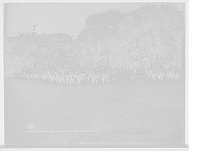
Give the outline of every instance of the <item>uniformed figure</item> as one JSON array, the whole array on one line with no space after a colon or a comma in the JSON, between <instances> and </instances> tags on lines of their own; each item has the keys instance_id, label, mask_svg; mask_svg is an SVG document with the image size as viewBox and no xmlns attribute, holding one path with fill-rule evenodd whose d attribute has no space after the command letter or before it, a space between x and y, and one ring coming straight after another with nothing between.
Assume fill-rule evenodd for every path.
<instances>
[{"instance_id":1,"label":"uniformed figure","mask_svg":"<svg viewBox=\"0 0 200 162\"><path fill-rule=\"evenodd\" d=\"M172 70L176 70L175 65L175 63L172 63Z\"/></svg>"},{"instance_id":2,"label":"uniformed figure","mask_svg":"<svg viewBox=\"0 0 200 162\"><path fill-rule=\"evenodd\" d=\"M96 67L94 67L95 71L97 71L100 78L100 74L99 71L100 67L99 63L96 63Z\"/></svg>"},{"instance_id":3,"label":"uniformed figure","mask_svg":"<svg viewBox=\"0 0 200 162\"><path fill-rule=\"evenodd\" d=\"M178 74L179 75L181 74L179 73L181 70L181 69L178 63L176 62L173 67L175 68Z\"/></svg>"},{"instance_id":4,"label":"uniformed figure","mask_svg":"<svg viewBox=\"0 0 200 162\"><path fill-rule=\"evenodd\" d=\"M97 84L96 74L97 68L95 65L94 66L90 68L90 76L92 80L92 84L96 83ZM88 80L89 82L89 78L88 76Z\"/></svg>"},{"instance_id":5,"label":"uniformed figure","mask_svg":"<svg viewBox=\"0 0 200 162\"><path fill-rule=\"evenodd\" d=\"M69 74L70 72L73 79L74 77L74 67L70 62L68 66L69 70Z\"/></svg>"},{"instance_id":6,"label":"uniformed figure","mask_svg":"<svg viewBox=\"0 0 200 162\"><path fill-rule=\"evenodd\" d=\"M99 78L102 78L103 68L104 70L104 65L100 62L97 66L97 67L99 74Z\"/></svg>"},{"instance_id":7,"label":"uniformed figure","mask_svg":"<svg viewBox=\"0 0 200 162\"><path fill-rule=\"evenodd\" d=\"M164 74L165 76L166 74L166 69L164 64L162 62L161 65L161 69L163 70Z\"/></svg>"}]
</instances>

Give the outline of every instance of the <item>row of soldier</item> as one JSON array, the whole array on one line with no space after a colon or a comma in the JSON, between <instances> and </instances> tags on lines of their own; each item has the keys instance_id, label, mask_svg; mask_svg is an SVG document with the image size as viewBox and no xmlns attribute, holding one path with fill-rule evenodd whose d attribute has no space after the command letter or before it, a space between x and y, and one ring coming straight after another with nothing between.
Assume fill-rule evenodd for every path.
<instances>
[{"instance_id":1,"label":"row of soldier","mask_svg":"<svg viewBox=\"0 0 200 162\"><path fill-rule=\"evenodd\" d=\"M180 80L184 78L184 70L180 68L180 67L177 62L175 63L170 64L172 65L168 65L166 68L165 65L162 63L154 63L154 64L153 68L148 67L147 69L145 66L144 66L141 67L141 71L142 69L145 73L147 77L147 79L155 80L160 81L161 81L165 78L167 79L165 80L172 81L176 81Z\"/></svg>"},{"instance_id":2,"label":"row of soldier","mask_svg":"<svg viewBox=\"0 0 200 162\"><path fill-rule=\"evenodd\" d=\"M37 66L34 68L27 68L22 70L18 75L20 77L24 79L30 79L41 80L49 82L70 85L92 84L96 84L121 83L134 83L141 82L145 80L162 81L164 80L177 81L181 78L181 72L174 67L172 68L158 69L160 68L141 68L135 69L125 68L127 69L121 68L96 68L74 67L63 67L55 66L51 68L52 67L47 67L40 65L41 66Z\"/></svg>"},{"instance_id":3,"label":"row of soldier","mask_svg":"<svg viewBox=\"0 0 200 162\"><path fill-rule=\"evenodd\" d=\"M75 83L80 85L83 81L87 79L88 83L90 79L92 80L92 84L97 84L97 81L100 77L100 80L101 78L103 83L108 83L109 77L109 70L110 68L106 65L101 64L103 63L97 63L96 66L90 67L92 66L88 67L84 64L82 67L78 64L74 64L70 63L69 64L65 64L61 66L55 66L36 67L32 69L30 68L24 68L26 69L22 70L21 75L22 75L27 79L31 78L36 79L45 80L50 82L61 83L69 85L75 84Z\"/></svg>"}]
</instances>

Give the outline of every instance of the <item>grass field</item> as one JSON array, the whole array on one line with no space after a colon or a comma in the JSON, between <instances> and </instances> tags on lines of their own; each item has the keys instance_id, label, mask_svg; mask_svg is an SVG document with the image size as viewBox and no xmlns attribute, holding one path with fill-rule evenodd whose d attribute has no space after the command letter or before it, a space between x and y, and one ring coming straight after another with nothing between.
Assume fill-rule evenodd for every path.
<instances>
[{"instance_id":1,"label":"grass field","mask_svg":"<svg viewBox=\"0 0 200 162\"><path fill-rule=\"evenodd\" d=\"M185 143L185 91L184 84L177 84L173 85L167 84L152 84L130 85L112 85L80 86L59 86L35 81L15 80L5 80L5 91L6 145L33 146L38 147L42 146L85 147L138 147L142 146L151 147L183 147Z\"/></svg>"}]
</instances>

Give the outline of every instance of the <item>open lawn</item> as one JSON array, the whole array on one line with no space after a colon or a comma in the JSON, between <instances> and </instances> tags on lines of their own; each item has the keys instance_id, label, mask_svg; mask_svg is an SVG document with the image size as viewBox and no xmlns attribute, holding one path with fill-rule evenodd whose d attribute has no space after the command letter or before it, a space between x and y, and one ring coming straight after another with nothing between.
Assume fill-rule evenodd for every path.
<instances>
[{"instance_id":1,"label":"open lawn","mask_svg":"<svg viewBox=\"0 0 200 162\"><path fill-rule=\"evenodd\" d=\"M15 80L5 80L5 108L6 144L12 146L22 146L49 147L53 146L64 147L185 147L185 91L184 84L150 84L128 85L118 85L70 86L54 85L35 81Z\"/></svg>"}]
</instances>

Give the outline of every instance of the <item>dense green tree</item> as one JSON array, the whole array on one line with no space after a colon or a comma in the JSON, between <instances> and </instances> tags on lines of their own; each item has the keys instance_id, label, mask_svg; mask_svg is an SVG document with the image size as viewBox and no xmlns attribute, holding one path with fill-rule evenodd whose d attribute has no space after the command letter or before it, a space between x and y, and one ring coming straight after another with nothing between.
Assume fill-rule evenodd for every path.
<instances>
[{"instance_id":1,"label":"dense green tree","mask_svg":"<svg viewBox=\"0 0 200 162\"><path fill-rule=\"evenodd\" d=\"M111 62L111 60L110 56L113 43L113 38L116 33L117 26L121 23L123 22L124 18L125 15L121 12L117 10L109 10L109 11L102 13L92 15L87 18L85 22L85 27L83 31L79 34L78 40L80 43L81 54L80 59L81 64L90 66L94 66L100 62L104 62L105 65L110 66Z\"/></svg>"},{"instance_id":2,"label":"dense green tree","mask_svg":"<svg viewBox=\"0 0 200 162\"><path fill-rule=\"evenodd\" d=\"M43 35L39 36L38 41L38 46L39 46L37 54L37 58L42 58L45 60L49 60L59 64L64 64L66 59L71 55L72 55L72 43L73 41L71 36L67 34L63 33L55 33L57 34L53 34Z\"/></svg>"},{"instance_id":3,"label":"dense green tree","mask_svg":"<svg viewBox=\"0 0 200 162\"><path fill-rule=\"evenodd\" d=\"M70 58L68 57L73 57L73 52L72 45L73 41L70 35L61 33L53 34L48 34L34 35L31 33L21 33L13 37L5 37L5 75L6 77L13 76L15 72L21 71L24 67L28 67L32 69L34 62L38 64L46 64L50 62L54 64L61 64L59 65L65 64L67 58L68 59Z\"/></svg>"},{"instance_id":4,"label":"dense green tree","mask_svg":"<svg viewBox=\"0 0 200 162\"><path fill-rule=\"evenodd\" d=\"M92 67L97 66L101 63L107 66L116 67L123 67L136 68L142 66L151 67L160 64L166 67L173 65L183 66L185 50L185 11L179 7L170 3L163 4L149 5L141 7L129 13L123 13L117 10L112 10L102 13L95 14L88 17L85 21L85 27L80 33L77 39L73 40L71 36L65 33L47 34L20 33L13 37L5 37L5 72L6 76L11 76L25 67L32 67L34 62L41 63L41 64L49 62L60 65L68 65L68 66L80 64L82 66L87 66Z\"/></svg>"},{"instance_id":5,"label":"dense green tree","mask_svg":"<svg viewBox=\"0 0 200 162\"><path fill-rule=\"evenodd\" d=\"M177 54L179 49L176 43L179 42L180 34L181 29L182 31L182 24L183 18L182 13L177 11L174 7L162 5L158 7L154 6L148 6L142 7L130 13L124 15L122 20L117 24L117 30L120 37L125 40L125 45L131 42L135 42L135 47L139 46L138 56L143 54L143 56L149 63L152 67L154 61L157 59L176 59L174 58Z\"/></svg>"}]
</instances>

